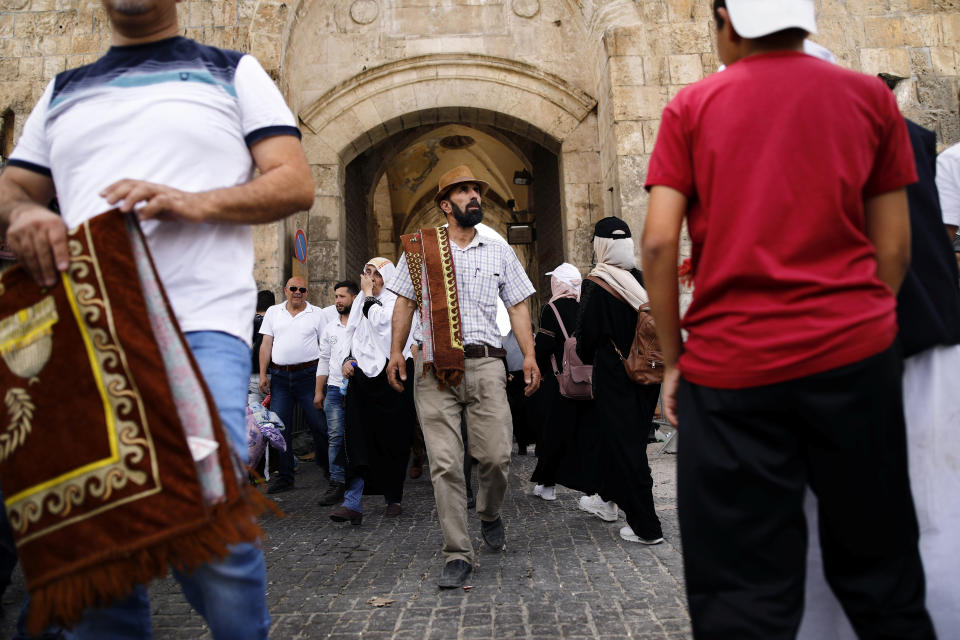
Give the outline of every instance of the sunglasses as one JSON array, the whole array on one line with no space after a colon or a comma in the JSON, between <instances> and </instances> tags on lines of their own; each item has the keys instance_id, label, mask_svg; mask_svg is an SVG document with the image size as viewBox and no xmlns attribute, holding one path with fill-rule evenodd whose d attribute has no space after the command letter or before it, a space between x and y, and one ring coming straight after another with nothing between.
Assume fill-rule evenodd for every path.
<instances>
[{"instance_id":1,"label":"sunglasses","mask_svg":"<svg viewBox=\"0 0 960 640\"><path fill-rule=\"evenodd\" d=\"M300 287L290 286L289 289L291 292L295 292L299 291L300 293L304 293L308 290L307 289L306 287Z\"/></svg>"}]
</instances>

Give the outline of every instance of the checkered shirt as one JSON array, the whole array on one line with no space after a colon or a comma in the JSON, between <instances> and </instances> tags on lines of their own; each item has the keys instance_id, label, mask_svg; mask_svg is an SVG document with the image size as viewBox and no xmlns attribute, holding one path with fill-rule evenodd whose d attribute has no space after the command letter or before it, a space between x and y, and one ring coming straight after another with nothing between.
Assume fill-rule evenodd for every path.
<instances>
[{"instance_id":1,"label":"checkered shirt","mask_svg":"<svg viewBox=\"0 0 960 640\"><path fill-rule=\"evenodd\" d=\"M514 252L509 246L501 241L482 236L478 232L469 245L462 249L451 241L450 246L455 269L460 307L464 344L484 344L495 347L502 347L501 338L496 321L497 310L496 297L500 298L506 307L510 307L524 300L536 292ZM388 289L401 296L415 301L415 293L404 253L398 264L395 275L387 285Z\"/></svg>"}]
</instances>

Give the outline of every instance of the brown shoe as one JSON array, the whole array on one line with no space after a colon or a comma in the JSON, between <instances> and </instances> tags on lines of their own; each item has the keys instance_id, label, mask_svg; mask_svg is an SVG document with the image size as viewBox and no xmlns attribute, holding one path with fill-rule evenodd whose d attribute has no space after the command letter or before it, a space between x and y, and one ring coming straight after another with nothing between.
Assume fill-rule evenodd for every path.
<instances>
[{"instance_id":1,"label":"brown shoe","mask_svg":"<svg viewBox=\"0 0 960 640\"><path fill-rule=\"evenodd\" d=\"M362 513L350 509L343 506L339 506L332 510L329 518L335 522L345 522L349 521L352 525L357 526L362 524Z\"/></svg>"},{"instance_id":2,"label":"brown shoe","mask_svg":"<svg viewBox=\"0 0 960 640\"><path fill-rule=\"evenodd\" d=\"M400 503L391 503L386 506L385 515L388 517L397 517L401 515L403 510Z\"/></svg>"}]
</instances>

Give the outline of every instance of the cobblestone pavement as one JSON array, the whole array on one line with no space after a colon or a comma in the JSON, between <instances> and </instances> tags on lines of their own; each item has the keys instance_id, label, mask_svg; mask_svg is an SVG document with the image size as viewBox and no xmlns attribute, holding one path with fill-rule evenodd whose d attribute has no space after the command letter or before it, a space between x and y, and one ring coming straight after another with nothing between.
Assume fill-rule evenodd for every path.
<instances>
[{"instance_id":1,"label":"cobblestone pavement","mask_svg":"<svg viewBox=\"0 0 960 640\"><path fill-rule=\"evenodd\" d=\"M648 449L655 482L654 495L667 543L651 547L621 541L617 532L626 522L606 523L575 508L581 494L558 487L557 500L549 503L533 496L529 478L537 458L513 455L510 485L503 511L508 546L503 554L482 550L468 590L439 591L436 584L442 566L441 536L428 475L406 482L403 515L386 519L381 497L364 497L364 525L335 524L327 518L330 508L315 505L325 483L315 464L303 464L297 476L297 490L277 496L286 518L265 520L269 605L273 621L271 637L277 640L300 638L410 639L535 638L681 639L691 637L682 584L682 568L675 504L675 456L657 453L661 445L653 444ZM165 580L150 587L155 639L208 638L202 619L188 606L174 580ZM0 637L10 639L24 588L19 569L3 600ZM478 519L470 515L476 548L481 548ZM376 596L393 602L378 609L367 602Z\"/></svg>"}]
</instances>

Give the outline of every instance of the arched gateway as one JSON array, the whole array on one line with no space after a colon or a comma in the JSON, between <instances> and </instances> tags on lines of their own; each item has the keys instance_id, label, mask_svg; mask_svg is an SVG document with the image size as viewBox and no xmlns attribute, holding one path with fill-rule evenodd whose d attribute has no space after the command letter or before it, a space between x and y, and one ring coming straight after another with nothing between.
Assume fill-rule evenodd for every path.
<instances>
[{"instance_id":1,"label":"arched gateway","mask_svg":"<svg viewBox=\"0 0 960 640\"><path fill-rule=\"evenodd\" d=\"M318 179L319 197L312 211L290 222L282 235L290 238L297 228L304 229L308 242L307 270L311 288L322 298L334 282L346 275L357 276L365 260L375 255L399 258L399 234L442 222L431 200L440 174L459 164L468 164L493 186L486 201L486 223L506 237L512 225L528 226L533 232L514 247L535 283L550 268L564 260L567 224L562 199L564 191L599 190L599 174L580 158L584 151L596 153L597 131L593 110L597 101L559 78L521 62L470 54L438 54L406 59L369 69L327 91L299 111L307 157Z\"/></svg>"},{"instance_id":2,"label":"arched gateway","mask_svg":"<svg viewBox=\"0 0 960 640\"><path fill-rule=\"evenodd\" d=\"M564 224L560 160L564 155L564 141L581 126L587 129L585 137L596 140L596 119L588 117L596 101L561 80L522 63L465 54L424 56L371 69L327 92L300 111L308 160L321 178L323 195L307 220L308 254L318 256L309 262L309 277L314 289L328 285L344 274L358 274L364 261L376 253L397 259L399 235L423 225L440 224L440 216L431 202L439 174L465 162L493 186L487 198L486 222L506 236L509 224L526 224L537 231L532 243L515 246L534 280L564 258ZM563 174L573 190L587 178L583 172L569 171Z\"/></svg>"}]
</instances>

